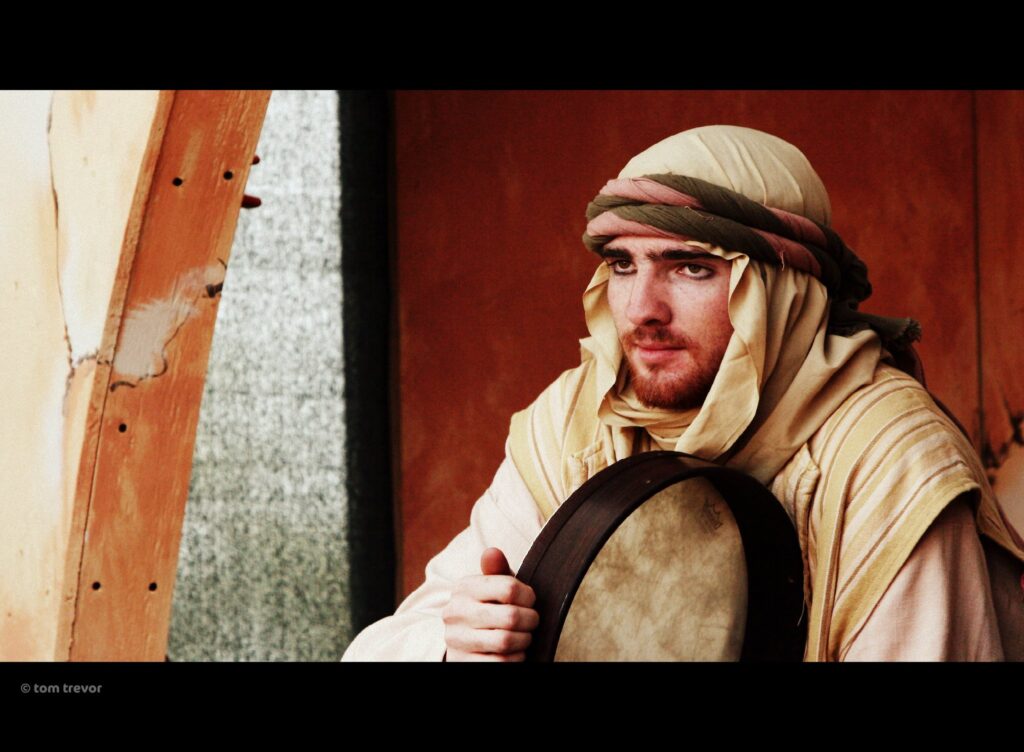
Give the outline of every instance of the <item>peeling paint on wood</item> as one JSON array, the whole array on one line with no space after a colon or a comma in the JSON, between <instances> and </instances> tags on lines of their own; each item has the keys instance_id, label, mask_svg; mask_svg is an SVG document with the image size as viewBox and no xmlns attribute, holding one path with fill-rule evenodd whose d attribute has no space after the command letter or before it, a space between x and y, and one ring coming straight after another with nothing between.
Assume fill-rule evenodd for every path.
<instances>
[{"instance_id":1,"label":"peeling paint on wood","mask_svg":"<svg viewBox=\"0 0 1024 752\"><path fill-rule=\"evenodd\" d=\"M220 264L211 264L204 268L187 271L175 281L171 294L164 298L144 302L130 309L125 317L118 347L113 364L115 381L111 385L111 391L122 385L134 387L142 380L163 375L168 367L166 348L190 318L198 313L201 299L215 297L209 293L213 287L219 291L223 284L225 270Z\"/></svg>"}]
</instances>

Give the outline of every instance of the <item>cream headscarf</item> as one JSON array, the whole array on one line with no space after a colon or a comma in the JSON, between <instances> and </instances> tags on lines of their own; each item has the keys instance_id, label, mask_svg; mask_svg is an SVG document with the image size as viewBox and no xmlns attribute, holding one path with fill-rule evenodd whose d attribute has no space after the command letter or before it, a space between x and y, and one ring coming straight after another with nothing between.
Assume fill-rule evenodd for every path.
<instances>
[{"instance_id":1,"label":"cream headscarf","mask_svg":"<svg viewBox=\"0 0 1024 752\"><path fill-rule=\"evenodd\" d=\"M766 485L849 395L872 380L877 363L884 353L878 335L869 328L848 337L828 334L829 298L824 284L807 273L750 259L746 254L691 240L686 242L732 261L728 309L734 332L714 382L701 408L689 411L654 410L641 404L632 390L606 296L609 270L600 263L583 297L590 337L581 341L582 366L564 374L550 394L513 418L513 458L545 515L549 515L584 480L600 468L639 451L671 449L718 461L751 474ZM619 174L620 179L665 173L691 176L732 189L764 205L802 215L826 225L830 220L830 205L824 186L803 154L792 145L772 135L748 128L718 125L692 129L667 138L631 159Z\"/></svg>"}]
</instances>

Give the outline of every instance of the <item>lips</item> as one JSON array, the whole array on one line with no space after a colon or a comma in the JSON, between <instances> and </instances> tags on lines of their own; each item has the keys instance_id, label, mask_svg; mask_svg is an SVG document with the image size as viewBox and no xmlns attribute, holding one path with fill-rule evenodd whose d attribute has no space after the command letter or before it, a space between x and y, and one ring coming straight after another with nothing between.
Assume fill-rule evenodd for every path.
<instances>
[{"instance_id":1,"label":"lips","mask_svg":"<svg viewBox=\"0 0 1024 752\"><path fill-rule=\"evenodd\" d=\"M663 343L646 343L644 344L634 344L634 349L637 356L642 362L649 365L660 364L672 360L679 353L686 349L685 347L671 345Z\"/></svg>"},{"instance_id":2,"label":"lips","mask_svg":"<svg viewBox=\"0 0 1024 752\"><path fill-rule=\"evenodd\" d=\"M645 365L654 366L665 364L677 359L682 351L687 349L688 339L684 336L667 328L655 327L639 327L632 331L623 340L624 348L631 351L631 358Z\"/></svg>"}]
</instances>

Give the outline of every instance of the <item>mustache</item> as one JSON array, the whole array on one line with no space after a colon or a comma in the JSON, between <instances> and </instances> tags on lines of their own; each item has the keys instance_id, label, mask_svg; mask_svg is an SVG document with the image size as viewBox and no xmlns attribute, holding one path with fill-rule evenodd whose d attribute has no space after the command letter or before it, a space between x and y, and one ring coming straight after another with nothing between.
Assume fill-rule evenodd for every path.
<instances>
[{"instance_id":1,"label":"mustache","mask_svg":"<svg viewBox=\"0 0 1024 752\"><path fill-rule=\"evenodd\" d=\"M622 344L637 347L643 347L651 345L656 345L685 348L691 346L691 340L685 334L674 332L664 327L639 326L629 331L622 339Z\"/></svg>"}]
</instances>

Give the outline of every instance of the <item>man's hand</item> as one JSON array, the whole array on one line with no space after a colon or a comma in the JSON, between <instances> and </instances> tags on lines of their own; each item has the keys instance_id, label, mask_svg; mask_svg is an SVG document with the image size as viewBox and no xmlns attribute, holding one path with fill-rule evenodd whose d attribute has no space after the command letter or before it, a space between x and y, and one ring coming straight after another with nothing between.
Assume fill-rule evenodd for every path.
<instances>
[{"instance_id":1,"label":"man's hand","mask_svg":"<svg viewBox=\"0 0 1024 752\"><path fill-rule=\"evenodd\" d=\"M526 649L532 638L531 632L539 623L539 616L532 607L535 601L535 594L532 588L515 579L503 553L498 548L488 548L481 555L481 575L466 576L457 582L449 602L442 613L447 647L446 661L524 661Z\"/></svg>"}]
</instances>

